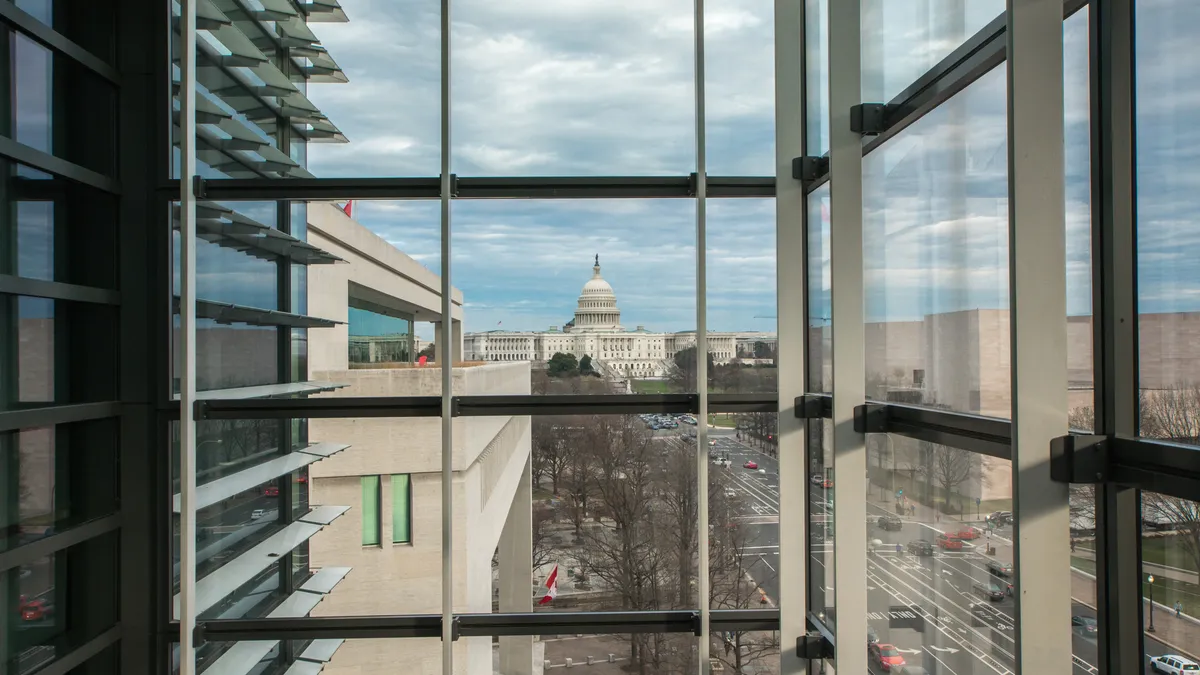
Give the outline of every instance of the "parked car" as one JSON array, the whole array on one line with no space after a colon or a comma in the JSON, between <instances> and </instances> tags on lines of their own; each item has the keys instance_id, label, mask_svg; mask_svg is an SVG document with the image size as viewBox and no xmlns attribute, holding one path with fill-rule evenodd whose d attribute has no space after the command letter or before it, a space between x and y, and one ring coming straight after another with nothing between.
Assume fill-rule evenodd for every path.
<instances>
[{"instance_id":1,"label":"parked car","mask_svg":"<svg viewBox=\"0 0 1200 675\"><path fill-rule=\"evenodd\" d=\"M883 672L891 672L893 668L897 669L905 665L905 661L903 657L894 645L883 643L868 644L868 656Z\"/></svg>"},{"instance_id":2,"label":"parked car","mask_svg":"<svg viewBox=\"0 0 1200 675\"><path fill-rule=\"evenodd\" d=\"M737 491L733 488L726 488L724 491L724 495L728 498L733 498L737 497Z\"/></svg>"},{"instance_id":3,"label":"parked car","mask_svg":"<svg viewBox=\"0 0 1200 675\"><path fill-rule=\"evenodd\" d=\"M39 621L50 618L53 614L53 605L43 598L28 599L22 596L19 602L19 610L20 616L23 621Z\"/></svg>"},{"instance_id":4,"label":"parked car","mask_svg":"<svg viewBox=\"0 0 1200 675\"><path fill-rule=\"evenodd\" d=\"M1013 574L1013 567L1011 563L994 560L990 560L987 564L988 572L994 576L1005 577L1011 577Z\"/></svg>"},{"instance_id":5,"label":"parked car","mask_svg":"<svg viewBox=\"0 0 1200 675\"><path fill-rule=\"evenodd\" d=\"M757 463L752 460L748 460L743 466L743 468L749 469L753 470L758 468Z\"/></svg>"},{"instance_id":6,"label":"parked car","mask_svg":"<svg viewBox=\"0 0 1200 675\"><path fill-rule=\"evenodd\" d=\"M938 546L944 550L963 550L963 543L961 540L954 536L943 534L938 534L937 541Z\"/></svg>"},{"instance_id":7,"label":"parked car","mask_svg":"<svg viewBox=\"0 0 1200 675\"><path fill-rule=\"evenodd\" d=\"M934 545L927 540L920 539L911 541L908 543L907 548L909 554L919 556L934 556Z\"/></svg>"},{"instance_id":8,"label":"parked car","mask_svg":"<svg viewBox=\"0 0 1200 675\"><path fill-rule=\"evenodd\" d=\"M977 582L972 586L975 593L988 600L997 601L1003 600L1006 594L1006 590L1000 585L990 582Z\"/></svg>"},{"instance_id":9,"label":"parked car","mask_svg":"<svg viewBox=\"0 0 1200 675\"><path fill-rule=\"evenodd\" d=\"M898 531L902 529L903 525L902 520L897 516L889 514L878 517L877 521L877 526L881 529L889 531Z\"/></svg>"},{"instance_id":10,"label":"parked car","mask_svg":"<svg viewBox=\"0 0 1200 675\"><path fill-rule=\"evenodd\" d=\"M810 482L814 485L820 486L825 481L824 477L820 474L815 474L810 477Z\"/></svg>"},{"instance_id":11,"label":"parked car","mask_svg":"<svg viewBox=\"0 0 1200 675\"><path fill-rule=\"evenodd\" d=\"M827 478L822 481L822 487L826 489L831 489L834 487L834 483L832 479Z\"/></svg>"},{"instance_id":12,"label":"parked car","mask_svg":"<svg viewBox=\"0 0 1200 675\"><path fill-rule=\"evenodd\" d=\"M1091 617L1076 615L1072 617L1071 622L1073 631L1082 635L1091 636L1095 636L1098 630L1097 620Z\"/></svg>"},{"instance_id":13,"label":"parked car","mask_svg":"<svg viewBox=\"0 0 1200 675\"><path fill-rule=\"evenodd\" d=\"M1178 655L1170 654L1165 654L1150 659L1151 670L1157 673L1165 673L1169 675L1178 675L1182 673L1193 673L1200 672L1200 665L1189 659Z\"/></svg>"},{"instance_id":14,"label":"parked car","mask_svg":"<svg viewBox=\"0 0 1200 675\"><path fill-rule=\"evenodd\" d=\"M997 511L987 516L986 520L995 527L1001 527L1012 523L1013 516L1011 511Z\"/></svg>"},{"instance_id":15,"label":"parked car","mask_svg":"<svg viewBox=\"0 0 1200 675\"><path fill-rule=\"evenodd\" d=\"M867 632L867 641L868 645L878 643L878 636L875 630L872 626L868 625Z\"/></svg>"}]
</instances>

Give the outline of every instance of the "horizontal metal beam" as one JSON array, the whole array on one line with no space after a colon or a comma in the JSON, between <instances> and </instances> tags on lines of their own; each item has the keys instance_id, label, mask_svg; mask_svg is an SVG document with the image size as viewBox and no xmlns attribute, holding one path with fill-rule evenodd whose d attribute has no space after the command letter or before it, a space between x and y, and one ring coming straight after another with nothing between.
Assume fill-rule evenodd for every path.
<instances>
[{"instance_id":1,"label":"horizontal metal beam","mask_svg":"<svg viewBox=\"0 0 1200 675\"><path fill-rule=\"evenodd\" d=\"M937 409L888 403L870 402L855 409L855 427L862 433L889 433L1004 459L1011 460L1011 421Z\"/></svg>"},{"instance_id":2,"label":"horizontal metal beam","mask_svg":"<svg viewBox=\"0 0 1200 675\"><path fill-rule=\"evenodd\" d=\"M888 103L884 130L862 146L864 156L872 151L1002 63L1006 57L1007 41L1006 37L1007 21L1005 14L1001 14L978 31L922 75ZM1064 20L1087 4L1087 0L1063 0ZM829 181L827 164L824 172L805 183L806 191L810 192Z\"/></svg>"},{"instance_id":3,"label":"horizontal metal beam","mask_svg":"<svg viewBox=\"0 0 1200 675\"><path fill-rule=\"evenodd\" d=\"M43 172L74 181L114 195L120 195L120 183L114 179L37 149L23 144L4 136L0 136L0 156Z\"/></svg>"},{"instance_id":4,"label":"horizontal metal beam","mask_svg":"<svg viewBox=\"0 0 1200 675\"><path fill-rule=\"evenodd\" d=\"M695 196L695 178L690 176L512 177L455 177L452 182L454 199L510 199L687 198ZM207 179L203 181L204 198L222 201L381 199L399 200L440 198L440 178L434 177L272 179ZM707 196L718 198L756 197L767 198L775 196L775 178L771 176L746 176L726 177L708 176ZM175 183L163 185L162 189L177 200L179 187Z\"/></svg>"},{"instance_id":5,"label":"horizontal metal beam","mask_svg":"<svg viewBox=\"0 0 1200 675\"><path fill-rule=\"evenodd\" d=\"M122 626L119 622L110 628L54 661L48 665L36 671L38 675L68 675L94 657L121 639L122 635ZM102 672L107 669L99 667L93 672Z\"/></svg>"},{"instance_id":6,"label":"horizontal metal beam","mask_svg":"<svg viewBox=\"0 0 1200 675\"><path fill-rule=\"evenodd\" d=\"M456 636L491 636L659 633L695 633L699 623L699 612L695 610L656 611L491 613L455 615ZM200 631L206 641L274 640L406 638L440 637L442 617L437 614L415 615L265 618L208 621L201 624ZM712 610L710 624L714 631L770 631L779 630L779 609ZM178 640L178 622L171 622L165 633Z\"/></svg>"},{"instance_id":7,"label":"horizontal metal beam","mask_svg":"<svg viewBox=\"0 0 1200 675\"><path fill-rule=\"evenodd\" d=\"M88 521L55 534L0 552L0 572L29 564L63 550L117 529L121 526L121 514L117 513L108 516Z\"/></svg>"},{"instance_id":8,"label":"horizontal metal beam","mask_svg":"<svg viewBox=\"0 0 1200 675\"><path fill-rule=\"evenodd\" d=\"M65 56L115 85L120 85L120 76L115 68L44 23L17 7L16 3L5 2L0 4L0 20L10 28L26 36L58 54Z\"/></svg>"},{"instance_id":9,"label":"horizontal metal beam","mask_svg":"<svg viewBox=\"0 0 1200 675\"><path fill-rule=\"evenodd\" d=\"M1103 483L1126 486L1179 498L1200 501L1200 447L1161 440L1137 437L1090 435L1071 435L1054 439L1052 446L1052 475L1055 481L1071 483Z\"/></svg>"},{"instance_id":10,"label":"horizontal metal beam","mask_svg":"<svg viewBox=\"0 0 1200 675\"><path fill-rule=\"evenodd\" d=\"M4 274L0 274L0 293L77 302L116 305L120 303L120 293L115 290L51 281L28 278Z\"/></svg>"},{"instance_id":11,"label":"horizontal metal beam","mask_svg":"<svg viewBox=\"0 0 1200 675\"><path fill-rule=\"evenodd\" d=\"M441 413L441 398L433 396L408 397L328 397L273 399L208 400L197 402L197 419L249 419L399 417L438 417ZM663 414L698 413L698 396L694 394L607 394L601 395L453 396L454 416L575 415L662 413ZM709 411L727 413L778 412L778 399L774 394L711 394L709 400Z\"/></svg>"},{"instance_id":12,"label":"horizontal metal beam","mask_svg":"<svg viewBox=\"0 0 1200 675\"><path fill-rule=\"evenodd\" d=\"M121 405L116 402L98 402L62 405L50 405L13 409L0 412L0 432L78 422L117 416L121 411Z\"/></svg>"}]
</instances>

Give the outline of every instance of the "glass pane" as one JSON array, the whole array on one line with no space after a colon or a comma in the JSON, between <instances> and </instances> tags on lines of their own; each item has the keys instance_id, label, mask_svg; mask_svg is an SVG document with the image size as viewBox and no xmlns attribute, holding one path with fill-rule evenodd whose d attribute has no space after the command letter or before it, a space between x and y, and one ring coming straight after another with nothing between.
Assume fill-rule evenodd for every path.
<instances>
[{"instance_id":1,"label":"glass pane","mask_svg":"<svg viewBox=\"0 0 1200 675\"><path fill-rule=\"evenodd\" d=\"M808 272L807 287L809 315L807 324L809 332L807 345L809 369L806 388L813 392L832 392L832 345L830 215L830 184L826 183L807 195L807 250Z\"/></svg>"},{"instance_id":2,"label":"glass pane","mask_svg":"<svg viewBox=\"0 0 1200 675\"><path fill-rule=\"evenodd\" d=\"M733 416L737 428L712 427L709 431L709 522L710 608L715 609L750 609L779 607L780 571L779 508L780 480L775 439L776 413L753 413ZM732 673L773 672L778 666L779 638L776 633L742 631L714 632L711 655Z\"/></svg>"},{"instance_id":3,"label":"glass pane","mask_svg":"<svg viewBox=\"0 0 1200 675\"><path fill-rule=\"evenodd\" d=\"M666 0L633 6L616 3L498 3L485 0L465 0L457 9L452 38L456 56L453 74L453 172L462 175L686 175L694 169L693 60L692 3L686 0Z\"/></svg>"},{"instance_id":4,"label":"glass pane","mask_svg":"<svg viewBox=\"0 0 1200 675\"><path fill-rule=\"evenodd\" d=\"M72 3L50 0L5 0L12 3L38 21L50 27L76 44L88 50L105 61L113 62L116 32L113 25L115 4L111 2Z\"/></svg>"},{"instance_id":5,"label":"glass pane","mask_svg":"<svg viewBox=\"0 0 1200 675\"><path fill-rule=\"evenodd\" d=\"M1142 393L1141 434L1195 445L1200 437L1200 418L1193 412L1200 395L1197 383L1194 329L1200 307L1200 272L1194 264L1195 231L1189 225L1200 199L1188 177L1192 160L1185 146L1173 141L1194 116L1193 107L1183 94L1197 85L1197 72L1176 61L1182 55L1197 53L1191 23L1200 19L1200 4L1166 0L1158 2L1141 1L1135 4L1136 115L1137 255L1139 382Z\"/></svg>"},{"instance_id":6,"label":"glass pane","mask_svg":"<svg viewBox=\"0 0 1200 675\"><path fill-rule=\"evenodd\" d=\"M737 200L713 200L708 204L707 235L707 303L708 349L712 357L709 374L708 391L716 393L776 393L778 389L776 362L776 301L775 206L773 200L741 199ZM733 418L728 416L717 424L731 425Z\"/></svg>"},{"instance_id":7,"label":"glass pane","mask_svg":"<svg viewBox=\"0 0 1200 675\"><path fill-rule=\"evenodd\" d=\"M113 306L73 302L34 297L0 294L0 326L8 337L5 345L10 365L0 376L7 393L0 397L0 409L13 410L47 405L107 401L116 399L116 312Z\"/></svg>"},{"instance_id":8,"label":"glass pane","mask_svg":"<svg viewBox=\"0 0 1200 675\"><path fill-rule=\"evenodd\" d=\"M1071 484L1069 493L1071 564L1072 568L1071 588L1072 604L1072 653L1077 668L1093 673L1099 661L1098 636L1095 565L1095 538L1096 534L1095 511L1096 498L1095 486L1084 484Z\"/></svg>"},{"instance_id":9,"label":"glass pane","mask_svg":"<svg viewBox=\"0 0 1200 675\"><path fill-rule=\"evenodd\" d=\"M533 393L695 392L695 217L693 200L629 200L529 201L511 200L502 202L461 202L454 204L454 278L466 301L464 350L467 361L527 363L533 372ZM721 333L709 339L710 352L736 353L735 333Z\"/></svg>"},{"instance_id":10,"label":"glass pane","mask_svg":"<svg viewBox=\"0 0 1200 675\"><path fill-rule=\"evenodd\" d=\"M869 450L868 537L868 661L875 671L894 669L900 665L919 666L930 672L981 673L1015 669L1016 612L1010 462L891 434L870 436Z\"/></svg>"},{"instance_id":11,"label":"glass pane","mask_svg":"<svg viewBox=\"0 0 1200 675\"><path fill-rule=\"evenodd\" d=\"M0 572L0 606L6 618L0 625L0 664L4 664L7 671L20 675L31 673L63 657L110 628L117 622L118 592L117 533L108 533L15 568Z\"/></svg>"},{"instance_id":12,"label":"glass pane","mask_svg":"<svg viewBox=\"0 0 1200 675\"><path fill-rule=\"evenodd\" d=\"M6 480L0 486L0 503L6 506L0 510L0 550L17 547L64 531L89 520L113 513L117 507L118 478L117 473L118 421L110 419L19 430L0 435L0 460Z\"/></svg>"},{"instance_id":13,"label":"glass pane","mask_svg":"<svg viewBox=\"0 0 1200 675\"><path fill-rule=\"evenodd\" d=\"M864 262L865 270L867 395L873 399L922 404L1005 418L1010 411L1006 104L1004 70L998 67L864 157Z\"/></svg>"},{"instance_id":14,"label":"glass pane","mask_svg":"<svg viewBox=\"0 0 1200 675\"><path fill-rule=\"evenodd\" d=\"M864 0L862 7L862 85L863 101L888 102L1006 10L1004 0L977 0L973 2L944 2L937 0Z\"/></svg>"},{"instance_id":15,"label":"glass pane","mask_svg":"<svg viewBox=\"0 0 1200 675\"><path fill-rule=\"evenodd\" d=\"M116 198L69 180L55 177L9 161L0 160L0 172L10 186L3 196L4 209L0 209L0 273L41 280L107 288L116 288L116 241L117 223Z\"/></svg>"},{"instance_id":16,"label":"glass pane","mask_svg":"<svg viewBox=\"0 0 1200 675\"><path fill-rule=\"evenodd\" d=\"M1200 548L1196 547L1197 535L1200 531L1200 503L1152 492L1142 492L1142 570L1143 619L1146 630L1144 646L1149 665L1157 671L1169 672L1160 659L1169 653L1187 665L1200 662L1194 648L1200 639L1200 576Z\"/></svg>"},{"instance_id":17,"label":"glass pane","mask_svg":"<svg viewBox=\"0 0 1200 675\"><path fill-rule=\"evenodd\" d=\"M62 56L21 34L10 30L3 30L9 49L9 65L7 75L10 79L11 117L3 130L6 135L20 143L99 173L109 175L115 174L116 148L113 131L116 127L116 94L112 85L68 57ZM67 101L86 101L86 105L69 105Z\"/></svg>"},{"instance_id":18,"label":"glass pane","mask_svg":"<svg viewBox=\"0 0 1200 675\"><path fill-rule=\"evenodd\" d=\"M829 0L805 0L805 48L806 124L805 151L809 156L821 156L829 152L829 120L828 11Z\"/></svg>"},{"instance_id":19,"label":"glass pane","mask_svg":"<svg viewBox=\"0 0 1200 675\"><path fill-rule=\"evenodd\" d=\"M392 543L411 543L412 514L411 493L410 489L411 477L407 474L396 474L391 476L392 496Z\"/></svg>"},{"instance_id":20,"label":"glass pane","mask_svg":"<svg viewBox=\"0 0 1200 675\"><path fill-rule=\"evenodd\" d=\"M705 28L706 160L708 175L775 175L774 134L774 8L772 3L755 0L709 0L705 5ZM690 104L680 101L677 105L690 109Z\"/></svg>"},{"instance_id":21,"label":"glass pane","mask_svg":"<svg viewBox=\"0 0 1200 675\"><path fill-rule=\"evenodd\" d=\"M834 521L835 515L833 509L834 486L833 427L827 419L807 421L808 484L809 542L810 559L808 583L809 593L812 598L811 605L822 620L831 628L836 624Z\"/></svg>"},{"instance_id":22,"label":"glass pane","mask_svg":"<svg viewBox=\"0 0 1200 675\"><path fill-rule=\"evenodd\" d=\"M362 496L361 501L362 507L361 511L362 541L362 546L373 546L380 544L380 527L381 523L380 504L381 500L380 489L380 476L363 476L361 480Z\"/></svg>"},{"instance_id":23,"label":"glass pane","mask_svg":"<svg viewBox=\"0 0 1200 675\"><path fill-rule=\"evenodd\" d=\"M1064 21L1064 47L1065 171L1066 216L1068 341L1067 346L1068 370L1068 406L1071 428L1089 431L1094 428L1093 411L1094 366L1092 344L1091 224L1089 60L1089 8L1086 6Z\"/></svg>"}]
</instances>

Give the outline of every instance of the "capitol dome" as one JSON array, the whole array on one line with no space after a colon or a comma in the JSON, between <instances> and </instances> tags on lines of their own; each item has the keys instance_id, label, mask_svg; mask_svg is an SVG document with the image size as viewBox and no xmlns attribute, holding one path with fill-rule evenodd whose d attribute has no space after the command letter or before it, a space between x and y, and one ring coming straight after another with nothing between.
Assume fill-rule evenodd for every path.
<instances>
[{"instance_id":1,"label":"capitol dome","mask_svg":"<svg viewBox=\"0 0 1200 675\"><path fill-rule=\"evenodd\" d=\"M585 283L579 297L572 328L575 331L600 330L621 330L620 321L620 311L617 307L615 294L609 283L601 277L601 269L596 255L592 278Z\"/></svg>"}]
</instances>

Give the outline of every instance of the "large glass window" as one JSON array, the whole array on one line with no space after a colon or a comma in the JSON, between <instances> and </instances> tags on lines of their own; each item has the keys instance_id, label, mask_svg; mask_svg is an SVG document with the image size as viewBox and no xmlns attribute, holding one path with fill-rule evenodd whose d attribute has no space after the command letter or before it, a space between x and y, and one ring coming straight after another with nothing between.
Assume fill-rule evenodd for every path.
<instances>
[{"instance_id":1,"label":"large glass window","mask_svg":"<svg viewBox=\"0 0 1200 675\"><path fill-rule=\"evenodd\" d=\"M392 498L391 524L392 538L393 543L412 543L412 509L411 476L407 474L396 474L391 476Z\"/></svg>"},{"instance_id":2,"label":"large glass window","mask_svg":"<svg viewBox=\"0 0 1200 675\"><path fill-rule=\"evenodd\" d=\"M807 196L807 263L808 277L807 281L808 331L807 351L808 371L806 388L813 392L832 392L832 332L830 246L830 187L827 183Z\"/></svg>"},{"instance_id":3,"label":"large glass window","mask_svg":"<svg viewBox=\"0 0 1200 675\"><path fill-rule=\"evenodd\" d=\"M362 546L375 546L380 544L382 523L381 514L381 487L380 476L365 476L361 477L362 497L361 502Z\"/></svg>"},{"instance_id":4,"label":"large glass window","mask_svg":"<svg viewBox=\"0 0 1200 675\"><path fill-rule=\"evenodd\" d=\"M1144 646L1148 664L1154 671L1169 671L1162 659L1167 655L1195 660L1194 646L1200 639L1200 557L1200 503L1190 500L1147 491L1142 493L1141 516L1141 581L1145 635Z\"/></svg>"},{"instance_id":5,"label":"large glass window","mask_svg":"<svg viewBox=\"0 0 1200 675\"><path fill-rule=\"evenodd\" d=\"M995 69L864 158L864 264L866 303L866 365L868 397L879 400L928 405L998 417L1010 415L1007 171L1007 138L1004 69Z\"/></svg>"}]
</instances>

